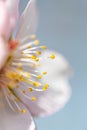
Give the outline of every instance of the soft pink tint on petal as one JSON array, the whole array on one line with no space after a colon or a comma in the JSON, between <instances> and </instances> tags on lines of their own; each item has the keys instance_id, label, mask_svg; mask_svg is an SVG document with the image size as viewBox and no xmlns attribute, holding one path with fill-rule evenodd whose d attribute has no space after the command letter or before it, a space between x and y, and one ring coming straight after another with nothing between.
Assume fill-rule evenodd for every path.
<instances>
[{"instance_id":1,"label":"soft pink tint on petal","mask_svg":"<svg viewBox=\"0 0 87 130\"><path fill-rule=\"evenodd\" d=\"M17 39L23 41L21 40L25 39L29 40L30 37L29 36L33 34L35 34L37 26L38 17L38 13L36 5L36 0L30 0L28 4L27 5L27 6L22 14L21 19L20 17L19 27L17 35Z\"/></svg>"},{"instance_id":2,"label":"soft pink tint on petal","mask_svg":"<svg viewBox=\"0 0 87 130\"><path fill-rule=\"evenodd\" d=\"M9 39L12 34L13 31L16 24L18 18L19 8L18 9L19 5L19 0L18 1L16 0L8 0L4 1L0 1L0 35L3 36L7 41Z\"/></svg>"},{"instance_id":3,"label":"soft pink tint on petal","mask_svg":"<svg viewBox=\"0 0 87 130\"><path fill-rule=\"evenodd\" d=\"M10 27L9 20L9 14L6 6L3 1L0 1L0 35L4 37L4 38L8 38L10 32L10 28L9 30Z\"/></svg>"},{"instance_id":4,"label":"soft pink tint on petal","mask_svg":"<svg viewBox=\"0 0 87 130\"><path fill-rule=\"evenodd\" d=\"M0 69L1 69L5 62L7 58L9 53L9 49L7 44L1 37L0 40Z\"/></svg>"},{"instance_id":5,"label":"soft pink tint on petal","mask_svg":"<svg viewBox=\"0 0 87 130\"><path fill-rule=\"evenodd\" d=\"M19 90L18 94L26 105L34 117L35 116L44 116L52 114L57 111L58 111L65 106L69 99L71 94L71 90L68 82L69 70L69 65L65 59L64 58L64 57L59 54L55 52L49 51L49 50L45 52L44 53L41 58L42 60L40 62L42 66L43 67L41 67L37 69L41 72L46 71L49 73L47 75L42 78L41 82L44 84L44 83L48 83L49 85L49 87L47 91L41 92L34 92L36 91L30 92L25 93L30 97L34 96L38 99L35 101L31 101L24 96L23 95ZM53 52L56 55L56 59L52 60L53 59L48 58ZM21 90L25 90L24 89L28 90L29 86L23 85L25 86L21 86Z\"/></svg>"},{"instance_id":6,"label":"soft pink tint on petal","mask_svg":"<svg viewBox=\"0 0 87 130\"><path fill-rule=\"evenodd\" d=\"M12 32L17 22L18 17L19 13L19 4L20 0L6 0L6 5L8 9L10 17L10 25L12 29Z\"/></svg>"},{"instance_id":7,"label":"soft pink tint on petal","mask_svg":"<svg viewBox=\"0 0 87 130\"><path fill-rule=\"evenodd\" d=\"M23 109L27 111L24 113L19 112L19 113L12 111L11 109L4 98L6 97L0 97L0 129L3 130L35 130L35 125L30 113L29 112L25 107L25 106L20 103L18 104L22 110Z\"/></svg>"}]
</instances>

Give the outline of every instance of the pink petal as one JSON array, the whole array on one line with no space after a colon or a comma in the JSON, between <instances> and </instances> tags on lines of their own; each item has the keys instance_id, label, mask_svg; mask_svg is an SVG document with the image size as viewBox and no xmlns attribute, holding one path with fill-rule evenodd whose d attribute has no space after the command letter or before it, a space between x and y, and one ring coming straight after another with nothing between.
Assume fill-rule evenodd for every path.
<instances>
[{"instance_id":1,"label":"pink petal","mask_svg":"<svg viewBox=\"0 0 87 130\"><path fill-rule=\"evenodd\" d=\"M1 68L4 64L8 56L9 52L8 46L6 42L1 38L0 39L0 70Z\"/></svg>"},{"instance_id":2,"label":"pink petal","mask_svg":"<svg viewBox=\"0 0 87 130\"><path fill-rule=\"evenodd\" d=\"M71 90L68 82L68 78L67 73L68 75L68 70L69 66L67 62L60 54L56 53L56 57L56 59L52 61L52 59L45 58L51 54L49 53L55 53L55 52L50 51L46 51L42 56L41 64L44 64L38 69L42 72L46 70L48 73L46 77L44 76L42 79L42 83L48 83L49 85L49 87L47 91L41 92L35 91L31 92L27 92L27 96L31 97L34 96L38 99L36 101L32 101L28 99L21 93L17 89L17 94L20 95L20 96L22 100L28 108L30 112L31 112L33 116L44 116L52 114L57 111L58 111L65 106L69 99L71 94ZM21 85L21 90L24 90L25 88L27 91L29 86L24 86L26 85L22 86Z\"/></svg>"},{"instance_id":3,"label":"pink petal","mask_svg":"<svg viewBox=\"0 0 87 130\"><path fill-rule=\"evenodd\" d=\"M10 25L13 32L13 30L17 22L18 17L19 13L19 4L20 0L7 0L6 3L6 5L8 9L10 17Z\"/></svg>"},{"instance_id":4,"label":"pink petal","mask_svg":"<svg viewBox=\"0 0 87 130\"><path fill-rule=\"evenodd\" d=\"M5 130L35 130L35 125L30 113L29 114L29 110L28 112L27 109L23 106L25 105L20 104L22 103L19 104L22 109L26 110L27 111L24 113L18 112L20 113L14 112L12 111L4 98L3 96L2 98L0 93L0 129Z\"/></svg>"},{"instance_id":5,"label":"pink petal","mask_svg":"<svg viewBox=\"0 0 87 130\"><path fill-rule=\"evenodd\" d=\"M9 39L12 34L13 31L17 21L18 17L18 12L19 14L18 8L19 4L19 0L11 0L13 1L9 0L5 0L7 1L0 1L0 35L3 36L7 41Z\"/></svg>"},{"instance_id":6,"label":"pink petal","mask_svg":"<svg viewBox=\"0 0 87 130\"><path fill-rule=\"evenodd\" d=\"M27 6L24 11L20 19L19 27L17 35L17 39L20 40L21 40L27 37L29 38L30 35L35 34L37 26L38 12L37 14L36 0L30 0L28 4L27 5Z\"/></svg>"},{"instance_id":7,"label":"pink petal","mask_svg":"<svg viewBox=\"0 0 87 130\"><path fill-rule=\"evenodd\" d=\"M9 29L10 27L9 20L9 16L7 8L3 1L0 1L0 36L1 34L4 38L8 38L9 36L9 31L10 33Z\"/></svg>"}]
</instances>

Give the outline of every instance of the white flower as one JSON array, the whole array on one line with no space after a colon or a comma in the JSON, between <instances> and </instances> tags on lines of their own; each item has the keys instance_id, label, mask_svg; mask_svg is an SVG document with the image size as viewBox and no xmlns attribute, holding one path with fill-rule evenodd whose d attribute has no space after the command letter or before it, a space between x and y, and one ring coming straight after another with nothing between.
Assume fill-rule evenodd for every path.
<instances>
[{"instance_id":1,"label":"white flower","mask_svg":"<svg viewBox=\"0 0 87 130\"><path fill-rule=\"evenodd\" d=\"M43 116L51 114L59 110L64 107L70 96L70 89L68 81L69 73L70 73L69 66L66 60L59 54L55 52L48 50L46 50L46 46L39 46L39 40L36 39L35 33L37 25L38 16L36 4L36 0L30 0L20 19L19 28L15 39L11 38L14 26L18 17L18 8L19 0L17 4L15 0L14 0L12 5L11 0L6 0L5 3L4 3L7 9L6 16L6 18L8 13L9 19L6 21L10 24L9 25L8 29L10 33L7 32L7 33L1 30L0 39L0 56L1 54L0 61L0 119L1 117L0 124L0 128L6 130L35 130L35 125L32 116ZM4 17L4 24L6 22ZM16 18L15 15L15 10L16 12ZM3 26L3 21L2 24Z\"/></svg>"}]
</instances>

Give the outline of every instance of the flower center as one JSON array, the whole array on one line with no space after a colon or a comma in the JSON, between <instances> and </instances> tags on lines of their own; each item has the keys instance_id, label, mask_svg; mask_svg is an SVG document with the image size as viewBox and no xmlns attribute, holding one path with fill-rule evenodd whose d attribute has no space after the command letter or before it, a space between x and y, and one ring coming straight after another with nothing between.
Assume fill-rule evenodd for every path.
<instances>
[{"instance_id":1,"label":"flower center","mask_svg":"<svg viewBox=\"0 0 87 130\"><path fill-rule=\"evenodd\" d=\"M9 55L1 71L0 72L0 85L5 92L4 93L7 97L12 98L13 102L15 103L17 101L21 101L20 97L18 97L17 92L18 91L25 97L33 101L34 101L38 98L29 94L33 91L46 91L48 89L49 85L50 84L42 82L43 77L46 75L47 75L47 73L46 71L42 72L40 72L37 68L41 66L40 61L42 57L41 56L44 49L45 51L46 47L47 46L37 46L39 45L39 41L35 39L34 40L34 36L31 37L31 42L23 44L22 45L22 41L20 41L21 45L22 46L18 46L19 44L20 43L16 40L10 39L9 42ZM55 55L53 54L52 54L46 58L50 59L55 59ZM25 113L25 110L20 111L23 113ZM12 109L15 111L15 108ZM10 103L11 109L12 107ZM27 87L28 86L30 87Z\"/></svg>"}]
</instances>

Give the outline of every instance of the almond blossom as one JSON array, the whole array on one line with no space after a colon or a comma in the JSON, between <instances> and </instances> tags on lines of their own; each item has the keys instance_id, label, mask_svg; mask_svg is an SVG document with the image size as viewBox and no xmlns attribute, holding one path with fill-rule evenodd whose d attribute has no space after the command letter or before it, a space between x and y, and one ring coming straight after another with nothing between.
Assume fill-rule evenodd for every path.
<instances>
[{"instance_id":1,"label":"almond blossom","mask_svg":"<svg viewBox=\"0 0 87 130\"><path fill-rule=\"evenodd\" d=\"M19 0L1 0L0 3L0 17L3 19L0 19L0 119L0 129L5 130L34 130L36 129L35 124L33 118L39 116L46 116L52 114L57 111L64 107L67 102L69 99L71 94L70 87L68 81L68 80L70 73L70 67L68 63L63 56L62 56L58 53L47 49L47 47L43 45L39 46L39 41L36 37L35 34L37 26L38 18L38 13L36 5L36 0L30 0L20 18L19 24L18 31L15 38L13 38L12 34L16 24L18 18L18 14Z\"/></svg>"}]
</instances>

